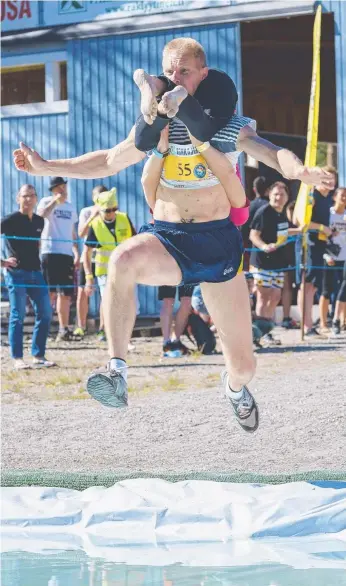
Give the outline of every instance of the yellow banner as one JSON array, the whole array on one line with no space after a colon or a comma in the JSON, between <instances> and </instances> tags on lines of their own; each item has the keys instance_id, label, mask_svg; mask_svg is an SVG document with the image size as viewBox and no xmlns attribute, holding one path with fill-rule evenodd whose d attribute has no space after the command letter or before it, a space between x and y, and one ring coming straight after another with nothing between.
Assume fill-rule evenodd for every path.
<instances>
[{"instance_id":1,"label":"yellow banner","mask_svg":"<svg viewBox=\"0 0 346 586\"><path fill-rule=\"evenodd\" d=\"M316 160L318 136L319 109L320 103L320 49L322 9L320 4L317 9L314 23L313 36L313 58L312 79L310 97L308 121L307 144L304 164L307 166L316 166ZM312 191L313 187L305 184L301 184L296 203L294 213L300 225L307 225L311 222L312 208Z\"/></svg>"}]
</instances>

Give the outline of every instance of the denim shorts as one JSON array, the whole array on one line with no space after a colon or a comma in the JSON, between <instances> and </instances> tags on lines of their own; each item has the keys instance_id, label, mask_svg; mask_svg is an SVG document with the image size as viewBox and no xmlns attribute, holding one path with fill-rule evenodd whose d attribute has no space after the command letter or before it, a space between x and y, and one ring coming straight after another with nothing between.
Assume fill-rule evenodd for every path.
<instances>
[{"instance_id":1,"label":"denim shorts","mask_svg":"<svg viewBox=\"0 0 346 586\"><path fill-rule=\"evenodd\" d=\"M193 308L196 312L204 314L209 315L209 313L206 307L204 302L200 285L197 285L194 289L193 294L191 299L191 303Z\"/></svg>"},{"instance_id":2,"label":"denim shorts","mask_svg":"<svg viewBox=\"0 0 346 586\"><path fill-rule=\"evenodd\" d=\"M218 283L230 280L242 270L242 257L243 249L241 233L228 218L220 220L200 223L175 223L154 220L154 224L146 224L140 229L140 233L150 233L156 236L165 247L169 253L176 261L182 273L182 281L178 285L196 285L202 282Z\"/></svg>"}]
</instances>

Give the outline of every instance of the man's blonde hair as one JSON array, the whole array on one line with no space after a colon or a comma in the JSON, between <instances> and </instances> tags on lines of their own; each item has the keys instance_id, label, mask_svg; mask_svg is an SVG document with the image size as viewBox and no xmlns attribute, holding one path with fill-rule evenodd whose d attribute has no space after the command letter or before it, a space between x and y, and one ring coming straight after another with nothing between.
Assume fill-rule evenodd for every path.
<instances>
[{"instance_id":1,"label":"man's blonde hair","mask_svg":"<svg viewBox=\"0 0 346 586\"><path fill-rule=\"evenodd\" d=\"M168 42L165 46L163 50L163 59L169 54L174 53L181 57L186 55L190 55L197 59L201 62L201 66L204 67L207 65L205 52L201 44L196 41L195 39L186 37L176 38Z\"/></svg>"}]
</instances>

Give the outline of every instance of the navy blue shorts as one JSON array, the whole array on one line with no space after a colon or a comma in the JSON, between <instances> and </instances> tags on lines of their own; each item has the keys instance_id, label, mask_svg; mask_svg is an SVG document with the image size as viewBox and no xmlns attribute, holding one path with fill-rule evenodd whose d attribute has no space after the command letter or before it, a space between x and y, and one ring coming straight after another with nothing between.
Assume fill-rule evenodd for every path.
<instances>
[{"instance_id":1,"label":"navy blue shorts","mask_svg":"<svg viewBox=\"0 0 346 586\"><path fill-rule=\"evenodd\" d=\"M243 249L241 233L228 218L220 220L200 223L174 223L155 220L154 224L146 224L140 229L140 233L150 233L156 236L165 247L169 253L176 261L182 273L182 282L178 285L196 285L203 282L211 282L216 283L231 280L242 268L242 259Z\"/></svg>"}]
</instances>

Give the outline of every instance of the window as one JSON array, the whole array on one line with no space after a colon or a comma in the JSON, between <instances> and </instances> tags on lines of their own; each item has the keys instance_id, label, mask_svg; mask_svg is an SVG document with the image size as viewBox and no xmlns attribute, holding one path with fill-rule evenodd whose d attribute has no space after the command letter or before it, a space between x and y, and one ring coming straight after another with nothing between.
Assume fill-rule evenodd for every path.
<instances>
[{"instance_id":1,"label":"window","mask_svg":"<svg viewBox=\"0 0 346 586\"><path fill-rule=\"evenodd\" d=\"M60 78L60 100L67 100L67 65L66 61L62 61L64 62L59 62Z\"/></svg>"},{"instance_id":2,"label":"window","mask_svg":"<svg viewBox=\"0 0 346 586\"><path fill-rule=\"evenodd\" d=\"M16 56L3 56L1 74L1 117L7 117L33 115L47 113L68 112L67 64L66 59L66 52L61 51L43 53L39 52L35 54Z\"/></svg>"},{"instance_id":3,"label":"window","mask_svg":"<svg viewBox=\"0 0 346 586\"><path fill-rule=\"evenodd\" d=\"M45 66L41 64L39 65L25 66L23 67L3 68L1 72L1 102L2 106L18 104L24 104L41 102L45 102Z\"/></svg>"}]
</instances>

